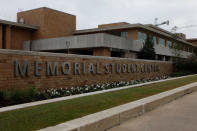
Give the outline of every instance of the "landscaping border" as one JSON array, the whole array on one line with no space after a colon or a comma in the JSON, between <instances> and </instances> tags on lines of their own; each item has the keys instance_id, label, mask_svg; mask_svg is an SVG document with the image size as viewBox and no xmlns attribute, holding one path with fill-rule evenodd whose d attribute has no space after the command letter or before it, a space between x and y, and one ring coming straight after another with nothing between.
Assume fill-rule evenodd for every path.
<instances>
[{"instance_id":1,"label":"landscaping border","mask_svg":"<svg viewBox=\"0 0 197 131\"><path fill-rule=\"evenodd\" d=\"M189 75L180 77L170 78L162 80L155 81L144 83L128 86L127 86L111 89L99 91L88 93L81 94L77 95L62 97L53 99L46 100L33 102L29 103L21 104L12 106L4 107L0 108L0 113L3 112L19 109L35 106L45 104L61 101L66 100L77 98L85 96L89 96L92 95L105 93L115 91L131 88L147 85L156 83L163 82L165 81L178 79L197 75L197 74L193 74L195 75Z\"/></svg>"},{"instance_id":2,"label":"landscaping border","mask_svg":"<svg viewBox=\"0 0 197 131\"><path fill-rule=\"evenodd\" d=\"M145 98L116 107L109 109L96 113L86 116L60 124L56 126L50 127L44 129L38 130L41 131L52 131L56 130L61 131L103 131L111 128L122 123L123 122L129 119L131 119L143 114L171 101L193 92L197 90L197 82L192 83L178 88L155 95Z\"/></svg>"}]
</instances>

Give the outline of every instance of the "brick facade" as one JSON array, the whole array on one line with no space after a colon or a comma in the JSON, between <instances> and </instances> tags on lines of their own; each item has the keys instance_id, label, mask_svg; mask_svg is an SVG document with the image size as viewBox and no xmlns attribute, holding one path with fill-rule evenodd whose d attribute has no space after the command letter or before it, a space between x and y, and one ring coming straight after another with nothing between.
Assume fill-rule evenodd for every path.
<instances>
[{"instance_id":1,"label":"brick facade","mask_svg":"<svg viewBox=\"0 0 197 131\"><path fill-rule=\"evenodd\" d=\"M2 41L3 43L2 39L3 41L2 32L3 34L2 29L2 25L0 23L0 49L2 49Z\"/></svg>"},{"instance_id":2,"label":"brick facade","mask_svg":"<svg viewBox=\"0 0 197 131\"><path fill-rule=\"evenodd\" d=\"M128 31L128 38L132 40L138 40L138 30L136 29L131 29L129 30Z\"/></svg>"},{"instance_id":3,"label":"brick facade","mask_svg":"<svg viewBox=\"0 0 197 131\"><path fill-rule=\"evenodd\" d=\"M110 57L111 56L111 52L109 48L96 48L94 49L93 50L93 55L96 56L109 56Z\"/></svg>"},{"instance_id":4,"label":"brick facade","mask_svg":"<svg viewBox=\"0 0 197 131\"><path fill-rule=\"evenodd\" d=\"M191 39L187 40L188 42L192 43L192 44L197 46L197 39L192 39L190 40Z\"/></svg>"},{"instance_id":5,"label":"brick facade","mask_svg":"<svg viewBox=\"0 0 197 131\"><path fill-rule=\"evenodd\" d=\"M98 28L104 28L116 26L128 25L130 23L124 22L120 22L116 23L104 24L98 25Z\"/></svg>"},{"instance_id":6,"label":"brick facade","mask_svg":"<svg viewBox=\"0 0 197 131\"><path fill-rule=\"evenodd\" d=\"M68 87L88 85L100 83L109 83L117 81L127 81L137 79L149 78L158 76L169 75L172 71L172 63L168 62L142 60L130 59L126 59L106 57L84 56L74 55L60 54L48 53L28 52L22 51L0 50L0 89L4 89L23 88L28 87L34 84L38 89L57 88ZM24 64L26 61L30 61L30 75L23 77L19 74L16 78L14 72L16 72L15 66L14 62L20 62L22 70L24 68ZM46 74L47 70L46 62L50 62L53 67L53 62L58 62L58 72L59 72L57 76L49 76ZM144 72L146 73L141 72L141 65L145 64L159 65L159 72ZM70 74L66 75L62 72L62 67L63 62L70 62L70 68L71 66ZM42 69L38 70L38 72L43 74L40 76L35 76L35 61L43 63L39 65ZM128 68L133 64L139 65L138 72L131 73ZM80 69L80 74L76 73L74 69L77 63L79 63ZM120 73L116 72L116 65L122 64ZM112 66L109 64L114 64L114 68L112 73ZM100 73L96 73L97 69L98 68ZM68 70L66 66L64 70ZM92 67L92 71L90 72L91 67Z\"/></svg>"},{"instance_id":7,"label":"brick facade","mask_svg":"<svg viewBox=\"0 0 197 131\"><path fill-rule=\"evenodd\" d=\"M11 27L10 26L6 26L6 39L5 37L6 41L5 39L6 43L6 49L11 49Z\"/></svg>"},{"instance_id":8,"label":"brick facade","mask_svg":"<svg viewBox=\"0 0 197 131\"><path fill-rule=\"evenodd\" d=\"M11 30L11 49L17 50L21 50L25 49L23 47L23 42L28 40L32 40L32 37L33 31L20 28L16 27L12 27Z\"/></svg>"},{"instance_id":9,"label":"brick facade","mask_svg":"<svg viewBox=\"0 0 197 131\"><path fill-rule=\"evenodd\" d=\"M71 36L76 29L76 16L62 12L51 9L45 7L32 10L17 13L17 19L18 23L8 22L8 21L1 24L0 25L0 49L4 48L2 47L3 42L3 38L5 39L4 42L5 46L3 47L6 49L23 50L23 42L29 40L34 40L48 38ZM37 27L36 29L24 26L27 25ZM24 19L24 23L20 25L20 19ZM4 27L4 35L3 32L3 28L1 27Z\"/></svg>"},{"instance_id":10,"label":"brick facade","mask_svg":"<svg viewBox=\"0 0 197 131\"><path fill-rule=\"evenodd\" d=\"M39 30L37 31L33 34L33 38L34 40L37 39L52 38L59 37L71 36L72 34L76 29L76 16L62 12L47 8L43 7L43 8L36 9L22 12L19 12L17 15L18 22L21 18L24 19L25 24L35 25L39 26Z\"/></svg>"}]
</instances>

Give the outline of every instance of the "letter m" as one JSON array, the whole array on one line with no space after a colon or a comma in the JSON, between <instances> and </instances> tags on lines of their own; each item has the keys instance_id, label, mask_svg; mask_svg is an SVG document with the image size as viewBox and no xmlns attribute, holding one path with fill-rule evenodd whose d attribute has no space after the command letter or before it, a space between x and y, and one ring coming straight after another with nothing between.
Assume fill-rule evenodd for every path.
<instances>
[{"instance_id":1,"label":"letter m","mask_svg":"<svg viewBox=\"0 0 197 131\"><path fill-rule=\"evenodd\" d=\"M15 70L15 77L18 77L20 75L23 77L31 75L30 74L30 65L29 61L25 61L23 68L22 69L21 65L19 61L15 61L14 64L15 68L14 72Z\"/></svg>"},{"instance_id":2,"label":"letter m","mask_svg":"<svg viewBox=\"0 0 197 131\"><path fill-rule=\"evenodd\" d=\"M54 62L53 67L52 68L51 62L47 62L46 65L47 63L47 71L46 69L47 76L52 76L56 75L57 77L58 73L58 62Z\"/></svg>"}]
</instances>

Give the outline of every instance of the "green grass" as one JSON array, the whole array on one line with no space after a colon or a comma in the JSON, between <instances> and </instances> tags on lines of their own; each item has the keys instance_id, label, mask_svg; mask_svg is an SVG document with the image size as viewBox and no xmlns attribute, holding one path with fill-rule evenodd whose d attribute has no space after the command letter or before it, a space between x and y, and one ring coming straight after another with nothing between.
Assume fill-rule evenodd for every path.
<instances>
[{"instance_id":1,"label":"green grass","mask_svg":"<svg viewBox=\"0 0 197 131\"><path fill-rule=\"evenodd\" d=\"M123 104L143 98L149 96L169 90L175 88L197 81L197 76L191 76L189 77L183 78L149 85L143 86L137 88L133 88L101 94L90 96L83 97L70 100L62 101L38 106L22 109L1 113L0 114L0 131L24 131L35 130L47 127L52 126L77 118L107 109Z\"/></svg>"}]
</instances>

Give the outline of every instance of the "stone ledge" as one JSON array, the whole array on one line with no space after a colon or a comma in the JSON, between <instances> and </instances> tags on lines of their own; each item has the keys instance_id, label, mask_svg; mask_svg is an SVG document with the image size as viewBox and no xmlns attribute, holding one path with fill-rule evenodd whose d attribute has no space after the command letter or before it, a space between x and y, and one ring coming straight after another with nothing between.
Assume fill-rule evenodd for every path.
<instances>
[{"instance_id":1,"label":"stone ledge","mask_svg":"<svg viewBox=\"0 0 197 131\"><path fill-rule=\"evenodd\" d=\"M59 53L43 52L30 51L18 50L14 50L4 49L0 49L0 54L10 54L15 55L32 56L41 56L52 57L56 57L73 58L79 58L96 59L113 60L125 60L134 61L141 62L139 61L148 62L165 63L171 63L173 62L167 61L151 60L140 59L126 58L118 58L112 57L102 56L98 56L84 55L68 54L63 53Z\"/></svg>"},{"instance_id":2,"label":"stone ledge","mask_svg":"<svg viewBox=\"0 0 197 131\"><path fill-rule=\"evenodd\" d=\"M120 124L126 120L131 119L158 107L169 102L179 98L190 93L197 90L197 82L190 84L168 91L155 95L126 104L116 107L109 109L96 113L77 119L52 127L47 128L39 130L40 131L50 131L55 130L60 131L64 128L64 131L72 131L67 128L67 125L71 125L75 127L75 130L80 131L103 131L112 128L112 127ZM65 124L65 129L64 127Z\"/></svg>"},{"instance_id":3,"label":"stone ledge","mask_svg":"<svg viewBox=\"0 0 197 131\"><path fill-rule=\"evenodd\" d=\"M0 108L0 113L3 112L11 111L13 110L25 108L36 106L40 105L45 104L61 101L66 100L68 100L81 97L88 96L92 95L105 93L115 91L131 88L133 88L146 85L162 82L168 81L169 80L173 80L187 77L191 76L195 76L196 74L195 75L191 75L179 77L171 78L163 80L154 81L145 83L139 84L128 86L117 88L105 90L93 92L87 93L76 95L63 97L52 99L39 101L33 102L22 104L10 106Z\"/></svg>"}]
</instances>

